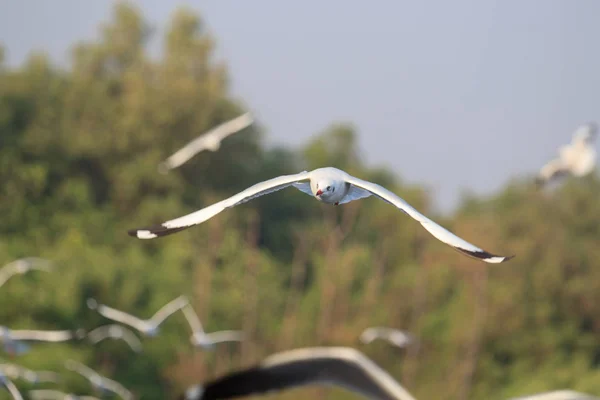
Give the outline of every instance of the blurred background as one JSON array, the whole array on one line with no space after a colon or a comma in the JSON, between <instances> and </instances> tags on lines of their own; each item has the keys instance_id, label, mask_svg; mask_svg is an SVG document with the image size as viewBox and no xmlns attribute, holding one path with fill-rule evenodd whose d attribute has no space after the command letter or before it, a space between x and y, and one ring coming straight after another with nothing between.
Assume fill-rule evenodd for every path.
<instances>
[{"instance_id":1,"label":"blurred background","mask_svg":"<svg viewBox=\"0 0 600 400\"><path fill-rule=\"evenodd\" d=\"M66 382L46 386L79 393L90 392L85 381L63 370L63 360L74 358L121 382L142 399L172 398L189 385L253 364L273 352L302 346L341 345L357 347L394 376L419 399L501 399L564 387L600 395L600 182L596 173L539 191L532 178L580 124L599 119L600 57L592 45L600 33L600 3L594 1L400 2L363 6L342 1L289 3L277 2L40 1L0 1L0 264L31 255L54 261L56 272L15 277L0 288L0 324L15 329L91 329L109 322L85 306L87 297L146 318L175 297L187 294L207 329L244 329L248 341L220 345L213 351L194 350L189 341L190 330L180 313L167 320L158 338L144 339L144 353L132 353L123 342L39 344L10 361L32 368L61 371ZM385 186L458 235L494 253L518 255L506 264L490 265L468 259L434 239L414 221L386 203L372 198L337 207L324 205L291 188L232 209L195 228L159 240L141 241L127 236L126 230L181 216L229 196L263 179L331 165ZM258 123L224 140L218 152L203 152L167 176L157 173L158 163L201 133L248 110ZM390 348L388 343L359 344L358 334L372 324L411 331L420 341L404 350ZM336 399L356 397L335 389L300 389L270 397ZM29 383L17 382L25 392Z\"/></svg>"}]
</instances>

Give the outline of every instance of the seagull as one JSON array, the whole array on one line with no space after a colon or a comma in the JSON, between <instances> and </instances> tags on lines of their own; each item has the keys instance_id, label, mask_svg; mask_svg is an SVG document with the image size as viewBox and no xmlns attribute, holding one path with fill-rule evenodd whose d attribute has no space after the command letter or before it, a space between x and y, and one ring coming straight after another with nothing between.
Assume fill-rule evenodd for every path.
<instances>
[{"instance_id":1,"label":"seagull","mask_svg":"<svg viewBox=\"0 0 600 400\"><path fill-rule=\"evenodd\" d=\"M2 286L12 277L19 274L24 274L32 270L37 270L49 272L52 265L50 261L44 259L33 257L29 257L16 260L11 262L0 269L0 287Z\"/></svg>"},{"instance_id":2,"label":"seagull","mask_svg":"<svg viewBox=\"0 0 600 400\"><path fill-rule=\"evenodd\" d=\"M86 378L96 390L102 393L111 392L116 394L123 399L130 400L128 399L133 399L133 394L122 385L115 381L104 377L85 365L73 360L67 360L65 363L65 367L70 370L76 372Z\"/></svg>"},{"instance_id":3,"label":"seagull","mask_svg":"<svg viewBox=\"0 0 600 400\"><path fill-rule=\"evenodd\" d=\"M352 348L344 347L315 347L313 348L304 348L281 352L268 357L256 366L227 375L205 384L191 386L180 399L193 400L225 399L239 397L263 394L274 391L279 391L307 385L331 385L340 387L370 399L385 400L416 400L395 379L360 352Z\"/></svg>"},{"instance_id":4,"label":"seagull","mask_svg":"<svg viewBox=\"0 0 600 400\"><path fill-rule=\"evenodd\" d=\"M341 170L330 167L326 167L291 175L280 176L257 184L229 198L197 211L179 218L171 220L155 226L130 230L128 235L142 239L150 239L171 234L201 223L211 218L224 210L246 202L260 196L292 186L324 203L337 205L346 203L373 195L395 206L416 220L437 239L451 246L465 255L476 258L489 263L500 263L508 260L515 256L502 256L494 255L460 238L428 218L414 208L401 198L380 185L356 178Z\"/></svg>"},{"instance_id":5,"label":"seagull","mask_svg":"<svg viewBox=\"0 0 600 400\"><path fill-rule=\"evenodd\" d=\"M45 383L49 382L56 383L60 382L60 377L57 373L49 371L34 371L20 366L15 364L0 364L0 373L15 380L18 379L22 379L27 381L32 384Z\"/></svg>"},{"instance_id":6,"label":"seagull","mask_svg":"<svg viewBox=\"0 0 600 400\"><path fill-rule=\"evenodd\" d=\"M600 400L600 397L593 396L588 394L581 393L570 390L558 390L549 392L536 394L528 396L512 398L509 400Z\"/></svg>"},{"instance_id":7,"label":"seagull","mask_svg":"<svg viewBox=\"0 0 600 400\"><path fill-rule=\"evenodd\" d=\"M241 341L245 338L243 332L239 331L226 330L209 333L207 334L204 330L198 317L190 305L186 305L182 310L193 332L190 338L191 343L195 346L207 349L212 349L216 343L231 341Z\"/></svg>"},{"instance_id":8,"label":"seagull","mask_svg":"<svg viewBox=\"0 0 600 400\"><path fill-rule=\"evenodd\" d=\"M74 339L79 339L85 336L85 331L81 329L75 331L67 330L51 330L47 331L41 330L11 330L4 326L0 326L0 339L6 351L13 354L17 352L21 352L27 350L27 346L23 346L23 342L30 341L53 342L62 342Z\"/></svg>"},{"instance_id":9,"label":"seagull","mask_svg":"<svg viewBox=\"0 0 600 400\"><path fill-rule=\"evenodd\" d=\"M2 386L6 388L9 392L14 400L23 400L23 398L19 390L18 389L10 379L1 372L0 373L0 386Z\"/></svg>"},{"instance_id":10,"label":"seagull","mask_svg":"<svg viewBox=\"0 0 600 400\"><path fill-rule=\"evenodd\" d=\"M216 151L220 148L221 141L227 137L251 125L254 121L250 113L245 113L214 128L190 142L167 159L159 164L159 172L165 174L170 170L178 167L190 159L195 155L203 150Z\"/></svg>"},{"instance_id":11,"label":"seagull","mask_svg":"<svg viewBox=\"0 0 600 400\"><path fill-rule=\"evenodd\" d=\"M136 329L145 335L151 337L155 337L158 333L158 327L167 318L174 313L182 308L189 303L188 299L184 296L180 296L164 306L153 315L150 319L144 320L124 312L104 305L98 304L96 300L90 298L87 302L89 309L97 309L98 312L105 317L114 321L128 325Z\"/></svg>"},{"instance_id":12,"label":"seagull","mask_svg":"<svg viewBox=\"0 0 600 400\"><path fill-rule=\"evenodd\" d=\"M27 392L33 400L101 400L97 398L92 396L83 396L77 395L70 393L65 393L60 391L43 389L44 390L31 390Z\"/></svg>"},{"instance_id":13,"label":"seagull","mask_svg":"<svg viewBox=\"0 0 600 400\"><path fill-rule=\"evenodd\" d=\"M581 126L574 132L571 144L563 146L559 149L559 157L549 162L542 167L536 180L540 186L558 177L571 174L576 177L581 177L586 175L594 170L596 161L596 151L593 144L597 131L597 125L594 121Z\"/></svg>"},{"instance_id":14,"label":"seagull","mask_svg":"<svg viewBox=\"0 0 600 400\"><path fill-rule=\"evenodd\" d=\"M366 344L370 343L376 339L384 339L396 346L401 348L405 347L410 344L413 340L412 336L405 332L400 330L391 328L383 327L370 327L365 330L360 336L360 341Z\"/></svg>"},{"instance_id":15,"label":"seagull","mask_svg":"<svg viewBox=\"0 0 600 400\"><path fill-rule=\"evenodd\" d=\"M88 333L88 337L93 344L97 343L108 338L115 339L121 339L126 342L133 351L138 352L142 352L142 344L139 338L130 329L118 324L110 324L108 325L101 326Z\"/></svg>"}]
</instances>

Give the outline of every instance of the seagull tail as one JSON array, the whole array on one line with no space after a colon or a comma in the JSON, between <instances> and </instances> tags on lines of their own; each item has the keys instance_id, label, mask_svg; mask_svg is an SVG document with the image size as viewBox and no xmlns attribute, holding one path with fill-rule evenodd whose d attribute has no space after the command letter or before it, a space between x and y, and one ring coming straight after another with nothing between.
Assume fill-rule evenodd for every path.
<instances>
[{"instance_id":1,"label":"seagull tail","mask_svg":"<svg viewBox=\"0 0 600 400\"><path fill-rule=\"evenodd\" d=\"M169 235L186 229L190 227L190 226L179 227L171 228L164 227L163 225L156 225L150 227L134 229L128 231L128 235L140 239L151 239L155 238Z\"/></svg>"},{"instance_id":2,"label":"seagull tail","mask_svg":"<svg viewBox=\"0 0 600 400\"><path fill-rule=\"evenodd\" d=\"M457 247L453 247L461 253L476 259L478 259L488 263L502 263L507 261L515 257L515 255L507 256L501 256L492 254L486 251L472 251Z\"/></svg>"}]
</instances>

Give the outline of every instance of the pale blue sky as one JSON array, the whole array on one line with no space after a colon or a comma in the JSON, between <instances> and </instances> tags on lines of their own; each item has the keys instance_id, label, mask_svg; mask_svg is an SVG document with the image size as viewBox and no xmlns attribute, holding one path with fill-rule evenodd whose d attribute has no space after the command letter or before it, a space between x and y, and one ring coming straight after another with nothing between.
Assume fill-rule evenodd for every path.
<instances>
[{"instance_id":1,"label":"pale blue sky","mask_svg":"<svg viewBox=\"0 0 600 400\"><path fill-rule=\"evenodd\" d=\"M460 191L467 188L481 194L493 194L513 175L532 174L566 142L579 124L600 118L600 48L600 1L592 0L505 0L405 1L353 2L340 0L291 2L272 0L239 1L223 0L186 1L136 0L147 20L161 32L175 7L185 4L200 12L217 42L219 58L228 62L233 80L233 92L243 99L267 129L266 141L299 145L334 121L351 121L359 128L360 146L368 163L386 165L407 181L421 183L433 190L436 205L446 211L456 205ZM9 63L18 64L32 49L44 49L57 61L65 61L69 46L76 40L95 38L98 23L109 18L113 1L53 0L0 0L0 41L7 47Z\"/></svg>"}]
</instances>

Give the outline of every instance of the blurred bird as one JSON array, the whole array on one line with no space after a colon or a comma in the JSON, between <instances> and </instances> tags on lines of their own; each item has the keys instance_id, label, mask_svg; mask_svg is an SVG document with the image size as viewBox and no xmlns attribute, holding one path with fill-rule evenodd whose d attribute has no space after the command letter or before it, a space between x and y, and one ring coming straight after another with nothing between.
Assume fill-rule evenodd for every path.
<instances>
[{"instance_id":1,"label":"blurred bird","mask_svg":"<svg viewBox=\"0 0 600 400\"><path fill-rule=\"evenodd\" d=\"M101 400L97 398L92 396L82 396L69 393L65 393L60 391L54 390L40 389L38 390L32 390L28 391L29 396L34 400Z\"/></svg>"},{"instance_id":2,"label":"blurred bird","mask_svg":"<svg viewBox=\"0 0 600 400\"><path fill-rule=\"evenodd\" d=\"M68 360L64 363L66 368L79 374L86 378L89 381L93 388L103 394L107 394L108 391L116 394L120 397L127 400L133 399L133 394L122 385L115 381L104 377L92 369L83 364L73 360Z\"/></svg>"},{"instance_id":3,"label":"blurred bird","mask_svg":"<svg viewBox=\"0 0 600 400\"><path fill-rule=\"evenodd\" d=\"M108 338L115 339L120 339L126 342L133 351L138 352L142 352L142 344L139 338L129 329L123 326L116 324L109 324L97 328L88 333L88 337L93 344L95 344Z\"/></svg>"},{"instance_id":4,"label":"blurred bird","mask_svg":"<svg viewBox=\"0 0 600 400\"><path fill-rule=\"evenodd\" d=\"M191 306L187 305L182 310L193 332L190 338L191 343L195 346L207 349L211 349L218 343L232 341L240 341L244 340L244 336L243 332L239 331L226 330L209 333L207 334L204 330L200 321L197 315Z\"/></svg>"},{"instance_id":5,"label":"blurred bird","mask_svg":"<svg viewBox=\"0 0 600 400\"><path fill-rule=\"evenodd\" d=\"M10 278L16 275L24 274L32 270L38 270L48 272L52 270L52 263L49 261L44 259L33 257L27 257L29 258L24 258L13 261L7 264L0 269L0 287L4 285Z\"/></svg>"},{"instance_id":6,"label":"blurred bird","mask_svg":"<svg viewBox=\"0 0 600 400\"><path fill-rule=\"evenodd\" d=\"M18 389L10 379L1 372L0 373L0 386L2 386L7 389L7 390L11 395L13 399L18 400L23 400L23 398L19 390Z\"/></svg>"},{"instance_id":7,"label":"blurred bird","mask_svg":"<svg viewBox=\"0 0 600 400\"><path fill-rule=\"evenodd\" d=\"M235 372L202 385L192 385L180 399L191 400L227 399L231 398L264 394L308 385L332 385L348 390L369 399L386 400L415 400L413 396L386 372L357 350L345 347L317 347L297 349L274 354L256 366L241 371Z\"/></svg>"},{"instance_id":8,"label":"blurred bird","mask_svg":"<svg viewBox=\"0 0 600 400\"><path fill-rule=\"evenodd\" d=\"M337 205L368 197L373 195L393 205L416 220L437 239L451 246L456 250L468 256L490 263L499 263L509 260L514 256L507 257L494 255L460 238L420 213L401 198L379 185L353 177L345 172L335 168L328 167L314 170L310 172L304 171L298 174L277 177L257 184L229 198L190 214L155 226L130 230L127 234L142 239L150 239L171 234L201 223L211 218L224 210L246 202L263 195L268 194L292 186L324 203Z\"/></svg>"},{"instance_id":9,"label":"blurred bird","mask_svg":"<svg viewBox=\"0 0 600 400\"><path fill-rule=\"evenodd\" d=\"M597 131L597 125L594 121L590 123L580 126L573 135L571 144L563 146L559 149L559 157L549 162L542 167L536 180L537 185L544 185L552 180L569 174L576 177L581 177L586 175L594 170L596 162L596 151L593 144Z\"/></svg>"},{"instance_id":10,"label":"blurred bird","mask_svg":"<svg viewBox=\"0 0 600 400\"><path fill-rule=\"evenodd\" d=\"M82 328L75 331L67 330L52 330L47 331L43 330L11 330L4 326L0 326L0 339L6 352L12 354L17 354L25 351L29 348L21 342L35 341L44 342L62 342L85 337L85 332Z\"/></svg>"},{"instance_id":11,"label":"blurred bird","mask_svg":"<svg viewBox=\"0 0 600 400\"><path fill-rule=\"evenodd\" d=\"M159 165L159 172L166 173L170 170L178 167L190 159L199 152L206 150L216 152L220 147L221 141L227 137L245 128L254 122L250 113L246 113L238 117L222 124L216 127L187 144L186 146L179 150Z\"/></svg>"},{"instance_id":12,"label":"blurred bird","mask_svg":"<svg viewBox=\"0 0 600 400\"><path fill-rule=\"evenodd\" d=\"M370 343L376 339L383 339L398 347L403 348L410 344L413 340L412 336L405 332L400 330L391 328L383 327L370 327L365 330L359 337L360 341L366 344Z\"/></svg>"},{"instance_id":13,"label":"blurred bird","mask_svg":"<svg viewBox=\"0 0 600 400\"><path fill-rule=\"evenodd\" d=\"M33 384L46 383L57 383L61 380L59 374L51 371L34 371L15 364L6 363L4 364L0 364L0 373L14 380L21 379Z\"/></svg>"},{"instance_id":14,"label":"blurred bird","mask_svg":"<svg viewBox=\"0 0 600 400\"><path fill-rule=\"evenodd\" d=\"M509 400L600 400L600 397L593 396L588 394L581 393L570 390L559 390L549 392L536 394L528 396L512 398Z\"/></svg>"},{"instance_id":15,"label":"blurred bird","mask_svg":"<svg viewBox=\"0 0 600 400\"><path fill-rule=\"evenodd\" d=\"M100 314L109 319L131 326L147 336L152 337L156 336L159 331L158 326L163 323L165 319L189 303L188 299L184 296L180 296L164 306L153 315L150 319L144 320L124 312L104 305L98 304L95 299L88 299L87 304L90 309L96 309Z\"/></svg>"}]
</instances>

